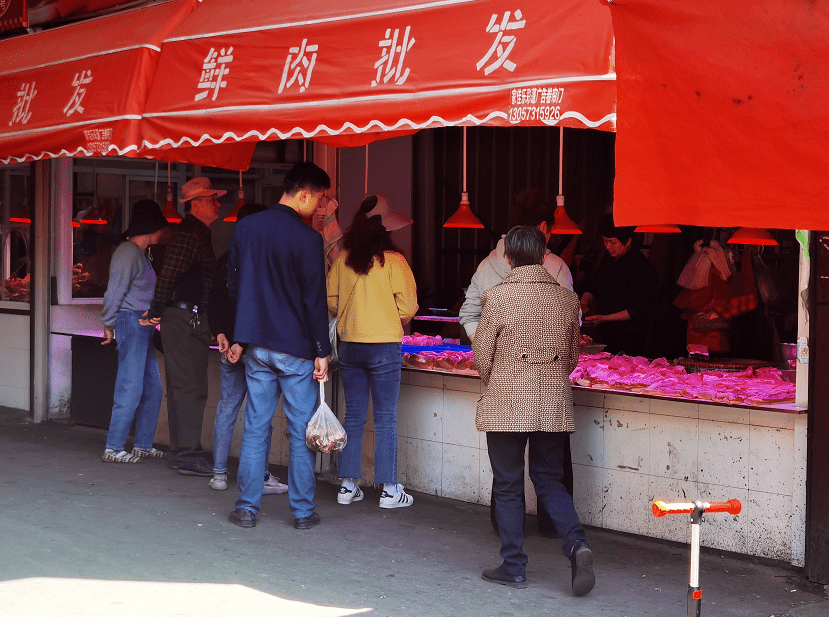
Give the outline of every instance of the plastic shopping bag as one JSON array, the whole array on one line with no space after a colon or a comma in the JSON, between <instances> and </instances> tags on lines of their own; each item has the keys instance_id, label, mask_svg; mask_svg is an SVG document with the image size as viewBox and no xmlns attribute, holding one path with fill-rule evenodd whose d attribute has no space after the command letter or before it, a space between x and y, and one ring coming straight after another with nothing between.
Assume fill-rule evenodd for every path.
<instances>
[{"instance_id":1,"label":"plastic shopping bag","mask_svg":"<svg viewBox=\"0 0 829 617\"><path fill-rule=\"evenodd\" d=\"M306 444L309 449L325 453L341 451L346 444L347 440L346 432L331 409L326 403L324 397L324 384L320 381L320 405L308 423L306 430Z\"/></svg>"}]
</instances>

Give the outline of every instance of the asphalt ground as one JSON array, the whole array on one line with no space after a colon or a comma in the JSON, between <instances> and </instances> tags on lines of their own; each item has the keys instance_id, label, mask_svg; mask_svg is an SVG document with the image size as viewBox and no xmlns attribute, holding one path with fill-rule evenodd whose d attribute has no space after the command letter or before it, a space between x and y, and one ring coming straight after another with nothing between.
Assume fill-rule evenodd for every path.
<instances>
[{"instance_id":1,"label":"asphalt ground","mask_svg":"<svg viewBox=\"0 0 829 617\"><path fill-rule=\"evenodd\" d=\"M576 617L685 616L689 568L689 546L590 527L586 529L595 556L596 588L581 599L571 594L569 561L561 554L560 541L539 536L534 530L535 517L528 517L525 548L529 556L527 589L516 590L482 581L481 571L500 564L498 539L491 528L488 507L417 493L412 507L395 510L378 509L379 490L369 485L364 501L345 506L336 503L337 485L319 480L315 505L323 523L310 530L295 530L285 495L266 495L256 528L243 530L226 520L239 493L234 483L223 493L208 488L208 478L178 475L161 460L147 460L137 465L101 463L106 431L62 422L31 423L18 412L0 409L0 613L3 617L148 615L154 617L183 616L297 615L444 616L468 615L483 617L561 614ZM722 617L829 617L827 590L806 580L801 569L777 562L702 548L700 573L703 601L701 614ZM285 468L271 467L275 475L286 478Z\"/></svg>"}]
</instances>

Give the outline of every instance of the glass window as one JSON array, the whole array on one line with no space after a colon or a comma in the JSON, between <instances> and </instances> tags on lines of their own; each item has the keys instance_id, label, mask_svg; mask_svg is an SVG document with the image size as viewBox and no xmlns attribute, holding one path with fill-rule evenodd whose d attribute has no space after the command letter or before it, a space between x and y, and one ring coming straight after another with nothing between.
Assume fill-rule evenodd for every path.
<instances>
[{"instance_id":1,"label":"glass window","mask_svg":"<svg viewBox=\"0 0 829 617\"><path fill-rule=\"evenodd\" d=\"M167 164L119 159L95 161L76 159L73 166L72 233L72 299L101 299L107 287L111 257L116 247L122 242L121 235L128 226L132 205L143 199L153 199L163 208L167 200ZM171 176L173 203L181 211L176 199L183 167L173 166L174 172Z\"/></svg>"},{"instance_id":2,"label":"glass window","mask_svg":"<svg viewBox=\"0 0 829 617\"><path fill-rule=\"evenodd\" d=\"M0 248L0 271L2 275L3 284L0 288L0 301L29 302L30 286L30 253L32 242L31 212L34 206L34 185L31 165L5 167L0 173Z\"/></svg>"}]
</instances>

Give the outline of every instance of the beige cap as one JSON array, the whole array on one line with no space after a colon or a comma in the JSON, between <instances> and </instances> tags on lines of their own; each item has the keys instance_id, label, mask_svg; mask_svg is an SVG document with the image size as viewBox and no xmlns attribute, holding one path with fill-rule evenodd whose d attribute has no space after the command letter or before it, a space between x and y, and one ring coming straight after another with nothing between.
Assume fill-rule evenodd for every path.
<instances>
[{"instance_id":1,"label":"beige cap","mask_svg":"<svg viewBox=\"0 0 829 617\"><path fill-rule=\"evenodd\" d=\"M214 195L218 197L225 195L228 191L213 189L211 181L206 177L195 177L182 186L182 191L183 197L178 200L180 203L184 203L194 198Z\"/></svg>"}]
</instances>

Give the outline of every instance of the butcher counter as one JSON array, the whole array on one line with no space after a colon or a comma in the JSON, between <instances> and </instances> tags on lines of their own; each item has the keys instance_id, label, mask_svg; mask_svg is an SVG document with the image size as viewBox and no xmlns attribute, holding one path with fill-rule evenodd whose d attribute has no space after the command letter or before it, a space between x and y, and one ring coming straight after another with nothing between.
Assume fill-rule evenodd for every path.
<instances>
[{"instance_id":1,"label":"butcher counter","mask_svg":"<svg viewBox=\"0 0 829 617\"><path fill-rule=\"evenodd\" d=\"M571 438L575 505L583 524L687 543L689 525L684 517L653 518L649 507L653 500L675 501L739 499L744 506L741 515L707 517L702 532L701 545L803 565L805 548L806 411L793 404L754 406L717 403L573 386L576 431ZM484 434L475 429L475 408L483 388L480 378L404 367L398 413L398 480L413 490L478 504L489 504L492 479ZM371 478L373 439L364 439L364 477ZM532 483L526 477L527 511L535 514L536 503Z\"/></svg>"}]
</instances>

